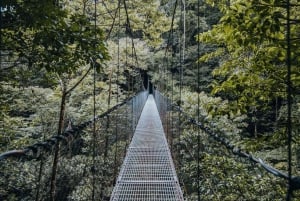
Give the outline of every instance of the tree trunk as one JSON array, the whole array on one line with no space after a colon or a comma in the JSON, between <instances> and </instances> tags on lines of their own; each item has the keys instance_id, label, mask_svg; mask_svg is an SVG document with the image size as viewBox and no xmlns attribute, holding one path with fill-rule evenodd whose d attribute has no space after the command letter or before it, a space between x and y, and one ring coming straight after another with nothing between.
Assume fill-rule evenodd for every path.
<instances>
[{"instance_id":1,"label":"tree trunk","mask_svg":"<svg viewBox=\"0 0 300 201\"><path fill-rule=\"evenodd\" d=\"M51 201L55 201L56 187L57 168L58 164L59 154L60 145L58 141L55 145L55 150L53 162L52 171L51 181L50 194L50 199ZM66 104L66 99L67 95L65 83L63 83L62 95L61 102L60 112L58 128L57 134L60 135L62 132L64 124L64 120Z\"/></svg>"}]
</instances>

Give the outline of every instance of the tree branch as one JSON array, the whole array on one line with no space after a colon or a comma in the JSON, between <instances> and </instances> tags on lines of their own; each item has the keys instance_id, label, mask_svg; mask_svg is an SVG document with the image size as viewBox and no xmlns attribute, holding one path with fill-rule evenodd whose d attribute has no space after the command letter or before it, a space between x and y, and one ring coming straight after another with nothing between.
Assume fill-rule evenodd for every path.
<instances>
[{"instance_id":1,"label":"tree branch","mask_svg":"<svg viewBox=\"0 0 300 201\"><path fill-rule=\"evenodd\" d=\"M90 67L87 71L75 85L68 90L66 91L66 95L67 95L73 90L83 81L90 71L91 71L92 67Z\"/></svg>"}]
</instances>

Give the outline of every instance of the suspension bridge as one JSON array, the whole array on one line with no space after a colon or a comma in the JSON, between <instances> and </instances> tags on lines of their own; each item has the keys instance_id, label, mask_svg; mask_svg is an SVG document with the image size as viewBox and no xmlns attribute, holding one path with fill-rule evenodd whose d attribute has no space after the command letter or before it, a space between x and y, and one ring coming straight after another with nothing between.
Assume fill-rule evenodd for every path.
<instances>
[{"instance_id":1,"label":"suspension bridge","mask_svg":"<svg viewBox=\"0 0 300 201\"><path fill-rule=\"evenodd\" d=\"M286 174L268 165L261 159L237 147L216 130L210 124L191 117L177 104L153 88L147 81L148 90L144 90L116 105L100 115L94 115L91 119L73 126L60 134L56 134L25 147L0 154L0 181L1 187L0 200L48 200L53 201L70 200L87 201L91 200L116 201L168 201L201 200L201 191L217 191L215 186L204 186L206 178L201 173L201 158L200 153L207 145L200 144L200 132L204 133L211 138L215 140L218 146L222 145L232 154L248 162L253 169L253 164L257 164L269 173L288 181L289 188L288 197L294 191L300 189L300 178L290 174ZM190 147L184 147L181 141L182 131L186 125L190 125L187 130L197 130L196 138L188 139ZM183 44L180 44L180 69L179 84L181 97L183 70L185 37L183 37ZM126 30L131 36L133 35L127 10L126 1L123 1L126 14ZM187 155L189 165L181 164L182 151ZM237 192L234 200L243 200L243 192ZM177 2L176 2L172 18L172 24L170 30L173 30L173 25ZM197 88L199 89L199 64L198 62ZM166 49L169 47L173 31L171 31ZM132 54L135 53L134 42L132 38ZM173 88L173 71L170 75ZM196 27L200 27L199 15ZM280 186L283 182L278 181L275 186ZM283 201L284 196L274 199ZM185 23L182 28L185 35ZM198 58L200 57L198 44ZM192 150L197 153L193 156ZM262 176L259 172L257 178ZM211 150L206 153L211 155Z\"/></svg>"},{"instance_id":2,"label":"suspension bridge","mask_svg":"<svg viewBox=\"0 0 300 201\"><path fill-rule=\"evenodd\" d=\"M175 154L170 151L172 144L168 133L172 130L173 134L179 132L171 129L170 119L166 121L170 116L169 111L177 112L190 123L195 125L212 137L234 154L259 164L267 171L277 176L287 179L287 175L266 164L260 159L235 147L227 140L215 133L209 128L187 116L177 107L172 107L171 101L162 95L154 89L154 95L146 91L141 92L110 109L106 112L92 119L65 131L60 135L55 135L42 142L38 142L23 149L10 151L0 154L0 160L1 170L6 170L0 174L1 181L7 183L6 192L13 194L19 200L100 200L123 201L185 201L183 185L178 178L173 159ZM53 173L48 167L52 166L54 151L57 144L60 148L60 156L56 178L54 182L56 189L51 188L52 177ZM97 132L96 143L92 143L96 139L89 139L92 127L97 124ZM293 177L292 181L295 190L299 188L299 177ZM178 116L173 115L172 124L178 124ZM199 174L196 178L190 178L194 182L200 182ZM5 200L12 199L4 196L0 192L0 199ZM17 184L11 182L15 177L19 177ZM91 151L98 150L91 157ZM109 146L114 151L109 151Z\"/></svg>"}]
</instances>

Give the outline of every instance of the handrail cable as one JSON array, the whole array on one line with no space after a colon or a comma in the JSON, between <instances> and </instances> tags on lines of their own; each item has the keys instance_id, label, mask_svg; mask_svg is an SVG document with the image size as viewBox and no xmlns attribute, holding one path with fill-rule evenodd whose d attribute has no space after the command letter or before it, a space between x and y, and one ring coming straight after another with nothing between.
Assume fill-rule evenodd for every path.
<instances>
[{"instance_id":1,"label":"handrail cable","mask_svg":"<svg viewBox=\"0 0 300 201\"><path fill-rule=\"evenodd\" d=\"M70 138L76 138L81 135L78 133L89 126L95 121L99 120L109 115L109 114L117 109L122 106L126 104L141 92L138 92L131 97L126 99L122 102L112 107L105 112L101 114L90 120L86 121L82 123L77 126L73 126L71 130L67 130L60 134L53 135L53 136L42 142L38 142L28 146L23 149L15 150L11 150L0 154L0 161L8 158L17 157L17 158L22 157L27 157L27 159L39 159L41 151L47 152L51 152L53 147L58 143L63 142L68 142L69 137Z\"/></svg>"},{"instance_id":2,"label":"handrail cable","mask_svg":"<svg viewBox=\"0 0 300 201\"><path fill-rule=\"evenodd\" d=\"M178 105L172 104L172 108L176 109L178 111L182 110L181 111L189 122L197 126L208 134L215 139L215 140L223 145L234 154L248 159L253 162L258 163L267 171L272 174L281 178L289 180L289 175L280 171L275 168L271 166L266 164L262 159L254 157L253 155L243 150L242 150L234 145L227 139L219 135L209 126L204 126L204 124L194 118L191 117L186 113ZM300 188L300 176L291 176L290 181L291 188L290 186L291 193L295 190L299 190Z\"/></svg>"},{"instance_id":3,"label":"handrail cable","mask_svg":"<svg viewBox=\"0 0 300 201\"><path fill-rule=\"evenodd\" d=\"M257 158L255 157L251 154L234 145L232 142L216 133L212 128L211 130L212 125L206 126L201 122L196 120L196 119L191 117L190 115L183 111L183 109L179 106L175 104L171 103L171 108L175 109L173 110L181 111L187 121L188 122L197 126L215 140L224 146L235 155L245 158L251 161L252 162L260 164L266 171L276 176L284 179L289 180L289 175L265 163L261 158ZM290 189L292 193L295 190L299 190L300 188L300 176L291 176L291 185ZM201 115L200 117L200 121L202 119Z\"/></svg>"}]
</instances>

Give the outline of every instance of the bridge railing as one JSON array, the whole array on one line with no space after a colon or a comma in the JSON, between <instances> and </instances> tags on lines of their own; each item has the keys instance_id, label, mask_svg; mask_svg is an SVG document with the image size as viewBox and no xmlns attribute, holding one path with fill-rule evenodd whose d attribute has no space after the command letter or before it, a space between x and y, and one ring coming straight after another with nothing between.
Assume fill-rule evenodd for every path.
<instances>
[{"instance_id":1,"label":"bridge railing","mask_svg":"<svg viewBox=\"0 0 300 201\"><path fill-rule=\"evenodd\" d=\"M180 111L174 108L175 106L169 98L165 96L157 90L154 90L154 96L156 104L158 109L165 133L169 146L174 162L174 163L177 168L179 167L181 162L181 158L179 154L180 150L180 136L182 128L182 126L180 116ZM180 178L180 172L177 172L177 173Z\"/></svg>"},{"instance_id":2,"label":"bridge railing","mask_svg":"<svg viewBox=\"0 0 300 201\"><path fill-rule=\"evenodd\" d=\"M171 121L176 118L174 118L174 113L172 113L172 104L170 100L159 92L158 90L154 90L153 93L157 108L161 119L166 136L168 142L170 147L171 152L173 153L172 146L173 144L172 139L173 139L172 135L175 135L175 127L171 125L175 122Z\"/></svg>"},{"instance_id":3,"label":"bridge railing","mask_svg":"<svg viewBox=\"0 0 300 201\"><path fill-rule=\"evenodd\" d=\"M164 128L168 137L168 142L171 149L180 183L184 192L185 199L190 200L203 200L218 200L222 199L229 200L257 200L263 195L265 199L274 200L284 200L286 195L284 191L286 183L286 177L281 172L266 164L260 159L243 150L230 141L227 134L219 130L213 123L206 120L205 117L201 117L199 122L194 118L188 114L180 107L171 102L172 101L158 91L154 92L157 106L159 110L162 120L165 120ZM269 174L270 172L280 177L275 177ZM297 185L297 177L295 177L295 185Z\"/></svg>"},{"instance_id":4,"label":"bridge railing","mask_svg":"<svg viewBox=\"0 0 300 201\"><path fill-rule=\"evenodd\" d=\"M38 142L23 149L9 151L0 155L0 200L50 200L50 194L53 190L55 194L55 200L108 200L116 178L123 160L127 148L148 95L148 91L143 91L108 110L108 111L89 120L66 131L60 135L53 135L52 137L41 142ZM59 144L59 155L54 190L50 188L53 174L53 157L56 144ZM93 137L93 123L95 119L95 123L96 137Z\"/></svg>"}]
</instances>

